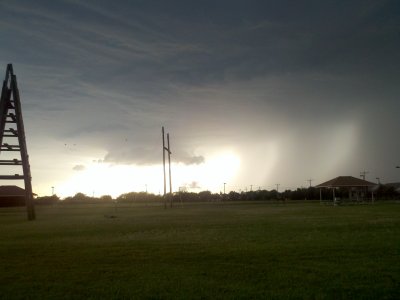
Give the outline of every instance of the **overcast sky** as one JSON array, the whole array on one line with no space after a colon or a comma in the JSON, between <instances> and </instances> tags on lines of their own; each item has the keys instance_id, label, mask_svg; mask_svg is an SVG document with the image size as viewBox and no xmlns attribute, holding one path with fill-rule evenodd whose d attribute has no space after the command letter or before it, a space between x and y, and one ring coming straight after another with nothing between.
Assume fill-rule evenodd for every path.
<instances>
[{"instance_id":1,"label":"overcast sky","mask_svg":"<svg viewBox=\"0 0 400 300\"><path fill-rule=\"evenodd\" d=\"M170 133L173 165L179 174L174 183L175 190L184 185L219 191L226 180L228 190L243 190L247 187L273 189L278 182L282 189L308 186L307 179L312 178L314 185L340 175L360 176L360 171L368 171L367 180L389 182L400 181L400 143L398 136L400 129L400 1L137 1L18 1L0 1L0 67L5 71L6 63L12 63L19 83L34 189L40 194L50 193L51 185L56 188L97 164L106 165L110 170L118 166L137 170L130 180L142 186L140 170L162 176L161 159L161 125ZM204 171L208 162L228 156L237 166L231 170L222 163L218 166L236 174L228 176L221 171L221 178L213 178L214 185L204 182L195 173ZM150 192L159 192L163 183L149 183ZM120 191L140 190L139 185L131 184Z\"/></svg>"}]
</instances>

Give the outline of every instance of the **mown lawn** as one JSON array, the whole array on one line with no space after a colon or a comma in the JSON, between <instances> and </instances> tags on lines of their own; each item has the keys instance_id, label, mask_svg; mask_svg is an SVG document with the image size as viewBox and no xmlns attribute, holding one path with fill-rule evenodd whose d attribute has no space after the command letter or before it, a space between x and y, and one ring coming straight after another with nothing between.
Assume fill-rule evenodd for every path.
<instances>
[{"instance_id":1,"label":"mown lawn","mask_svg":"<svg viewBox=\"0 0 400 300\"><path fill-rule=\"evenodd\" d=\"M25 211L20 209L0 209L0 299L131 299L135 298L168 299L274 298L323 299L400 299L400 203L377 203L373 205L327 206L316 203L290 203L284 204L258 203L213 203L189 204L164 210L162 206L149 205L123 206L92 205L47 207L37 207L37 221L27 222Z\"/></svg>"}]
</instances>

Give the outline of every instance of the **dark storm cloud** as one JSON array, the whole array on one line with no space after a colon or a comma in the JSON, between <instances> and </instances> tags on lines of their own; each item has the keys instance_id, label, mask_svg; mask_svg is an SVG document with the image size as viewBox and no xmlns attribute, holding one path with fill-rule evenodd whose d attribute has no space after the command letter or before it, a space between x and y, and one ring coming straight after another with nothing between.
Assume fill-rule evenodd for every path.
<instances>
[{"instance_id":1,"label":"dark storm cloud","mask_svg":"<svg viewBox=\"0 0 400 300\"><path fill-rule=\"evenodd\" d=\"M121 147L120 149L110 149L104 158L104 162L119 164L127 164L148 165L152 165L161 163L162 151L157 146L152 147L130 146ZM182 163L186 165L197 165L205 162L205 158L202 156L191 156L179 150L173 153L172 157L172 161L176 163Z\"/></svg>"},{"instance_id":2,"label":"dark storm cloud","mask_svg":"<svg viewBox=\"0 0 400 300\"><path fill-rule=\"evenodd\" d=\"M353 141L351 151L342 153L346 166L331 172L351 171L366 167L383 172L395 159L400 147L396 139L387 139L385 132L393 133L400 130L395 112L399 111L398 86L400 54L400 3L395 1L118 1L12 1L0 3L0 34L3 42L0 51L0 63L14 62L19 77L24 83L24 106L32 138L39 140L45 136L94 146L106 152L105 161L116 163L154 164L160 162L160 129L163 124L173 133L173 156L175 161L190 164L202 163L207 157L203 145L215 148L233 145L238 148L268 140L285 141L284 157L276 173L300 175L292 170L305 170L317 156L323 162L327 152L345 139ZM246 147L245 157L250 160L253 149ZM324 154L313 145L326 145ZM259 166L249 162L249 170ZM354 136L346 135L345 131L352 131ZM392 170L388 176L395 177Z\"/></svg>"},{"instance_id":3,"label":"dark storm cloud","mask_svg":"<svg viewBox=\"0 0 400 300\"><path fill-rule=\"evenodd\" d=\"M164 78L169 82L177 82L181 84L198 85L233 79L247 79L261 76L291 72L315 71L334 72L355 72L354 68L366 70L384 68L392 61L386 57L387 50L399 44L396 31L398 23L394 10L399 8L392 2L371 2L359 1L335 5L324 2L308 2L308 5L290 1L278 2L259 2L225 5L202 2L195 5L183 4L177 6L166 4L143 6L140 16L142 28L150 29L147 33L156 40L158 59L141 60L137 68L138 74L143 79L158 77ZM157 16L153 19L146 18L148 15ZM150 57L153 52L149 52L146 56ZM146 39L146 43L154 44ZM398 56L394 51L391 55ZM138 39L143 39L139 34Z\"/></svg>"},{"instance_id":4,"label":"dark storm cloud","mask_svg":"<svg viewBox=\"0 0 400 300\"><path fill-rule=\"evenodd\" d=\"M18 46L19 41L9 35L10 45L2 51L22 51L14 56L27 63L59 65L61 74L69 69L78 79L97 84L108 84L146 97L154 95L156 86L158 95L176 92L177 86L202 85L230 80L238 80L294 72L352 73L361 71L388 72L387 66L394 72L399 72L391 65L394 58L398 59L400 54L392 50L399 46L397 30L399 25L398 18L399 5L392 1L351 1L344 4L334 4L330 2L261 1L241 2L227 2L172 3L159 1L140 4L122 1L119 6L108 2L60 1L53 3L32 4L23 1L3 4L3 10L18 17L3 17L4 33L16 31L24 37L26 43L35 45L36 51L25 52L23 48ZM32 25L36 30L32 32Z\"/></svg>"}]
</instances>

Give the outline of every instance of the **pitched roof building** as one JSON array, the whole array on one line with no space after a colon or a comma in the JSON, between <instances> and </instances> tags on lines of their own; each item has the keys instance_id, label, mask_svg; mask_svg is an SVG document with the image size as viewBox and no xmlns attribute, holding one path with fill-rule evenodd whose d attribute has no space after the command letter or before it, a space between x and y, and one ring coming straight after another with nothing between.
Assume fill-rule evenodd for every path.
<instances>
[{"instance_id":1,"label":"pitched roof building","mask_svg":"<svg viewBox=\"0 0 400 300\"><path fill-rule=\"evenodd\" d=\"M335 178L320 184L315 187L319 188L323 188L322 187L326 188L347 187L370 187L375 186L378 184L350 176L339 176Z\"/></svg>"},{"instance_id":2,"label":"pitched roof building","mask_svg":"<svg viewBox=\"0 0 400 300\"><path fill-rule=\"evenodd\" d=\"M348 194L348 199L352 200L354 199L359 200L361 199L366 201L369 190L371 195L371 200L374 201L374 196L372 188L377 186L377 184L362 179L356 178L352 176L339 176L335 178L327 181L314 187L320 188L320 202L322 199L321 188L328 188L332 189L332 193L334 204L336 205L338 199L335 194L335 189L347 190Z\"/></svg>"},{"instance_id":3,"label":"pitched roof building","mask_svg":"<svg viewBox=\"0 0 400 300\"><path fill-rule=\"evenodd\" d=\"M24 206L25 204L25 190L17 186L10 186L6 185L8 186L0 186L0 207Z\"/></svg>"}]
</instances>

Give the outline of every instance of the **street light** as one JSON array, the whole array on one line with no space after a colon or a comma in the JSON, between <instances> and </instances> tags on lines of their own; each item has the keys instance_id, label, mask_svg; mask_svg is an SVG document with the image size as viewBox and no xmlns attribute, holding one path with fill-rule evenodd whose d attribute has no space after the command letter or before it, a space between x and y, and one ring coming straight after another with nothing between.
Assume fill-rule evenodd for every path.
<instances>
[{"instance_id":1,"label":"street light","mask_svg":"<svg viewBox=\"0 0 400 300\"><path fill-rule=\"evenodd\" d=\"M225 194L225 187L226 183L224 183L224 196Z\"/></svg>"}]
</instances>

